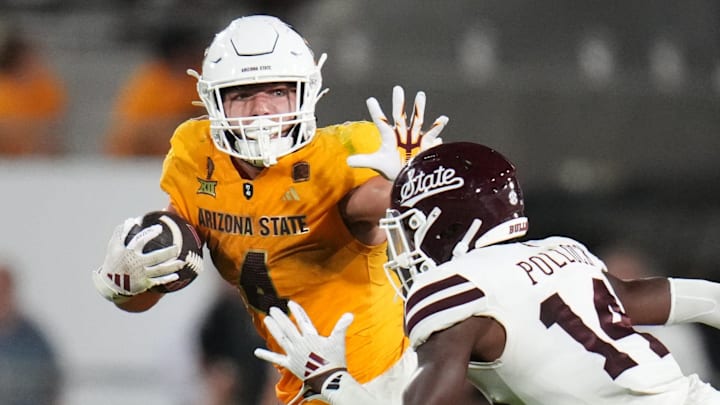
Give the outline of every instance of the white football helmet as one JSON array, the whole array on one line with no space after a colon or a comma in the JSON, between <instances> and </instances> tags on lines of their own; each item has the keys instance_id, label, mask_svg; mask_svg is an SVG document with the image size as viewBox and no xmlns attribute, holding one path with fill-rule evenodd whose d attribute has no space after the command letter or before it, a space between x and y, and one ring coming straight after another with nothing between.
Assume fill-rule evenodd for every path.
<instances>
[{"instance_id":1,"label":"white football helmet","mask_svg":"<svg viewBox=\"0 0 720 405\"><path fill-rule=\"evenodd\" d=\"M205 53L201 75L193 71L187 71L198 79L197 91L208 112L213 142L218 149L257 166L270 166L277 163L277 158L295 151L309 143L314 136L316 128L315 105L324 92L322 88L321 68L327 56L323 54L315 64L313 53L305 40L291 27L275 17L260 15L237 18L226 28L217 34ZM296 110L283 114L265 115L261 117L227 117L223 107L221 90L231 87L274 82L296 83ZM292 129L283 133L282 128L290 125Z\"/></svg>"}]
</instances>

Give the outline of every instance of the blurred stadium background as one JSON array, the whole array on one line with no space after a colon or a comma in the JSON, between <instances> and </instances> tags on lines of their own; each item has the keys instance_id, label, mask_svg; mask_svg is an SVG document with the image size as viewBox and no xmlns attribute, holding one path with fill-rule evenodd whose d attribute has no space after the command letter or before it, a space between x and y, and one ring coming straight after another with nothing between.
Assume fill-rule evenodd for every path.
<instances>
[{"instance_id":1,"label":"blurred stadium background","mask_svg":"<svg viewBox=\"0 0 720 405\"><path fill-rule=\"evenodd\" d=\"M625 243L655 252L663 273L720 280L717 271L720 217L720 2L715 0L605 0L502 0L287 1L167 0L0 0L0 22L13 21L40 45L68 86L70 106L63 157L48 159L0 159L3 222L0 254L11 257L22 274L22 302L47 328L58 348L66 376L63 404L192 404L199 391L192 349L193 330L217 281L212 271L147 315L128 315L115 311L92 290L89 272L100 263L112 228L126 217L164 206L165 200L158 187L159 159L104 159L99 150L117 88L136 65L148 57L147 33L170 20L191 25L206 33L207 42L234 17L252 13L274 13L292 24L304 35L317 54L328 52L323 81L331 90L317 106L320 125L368 118L364 100L375 95L389 112L392 85L402 84L409 99L419 89L428 93L427 121L445 113L451 120L443 135L445 140L474 140L497 148L517 164L524 183L531 237L560 232L583 240L593 247Z\"/></svg>"}]
</instances>

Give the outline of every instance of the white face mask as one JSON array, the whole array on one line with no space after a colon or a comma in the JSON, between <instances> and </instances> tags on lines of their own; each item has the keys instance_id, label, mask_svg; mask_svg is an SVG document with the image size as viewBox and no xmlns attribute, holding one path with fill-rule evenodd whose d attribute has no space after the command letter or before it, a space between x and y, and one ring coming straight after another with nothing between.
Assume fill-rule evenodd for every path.
<instances>
[{"instance_id":1,"label":"white face mask","mask_svg":"<svg viewBox=\"0 0 720 405\"><path fill-rule=\"evenodd\" d=\"M244 128L244 132L248 139L261 140L259 139L265 138L272 139L272 138L281 136L281 127L276 122L266 118L260 118L253 121Z\"/></svg>"},{"instance_id":2,"label":"white face mask","mask_svg":"<svg viewBox=\"0 0 720 405\"><path fill-rule=\"evenodd\" d=\"M248 156L262 156L262 159L250 160L245 160L257 167L270 166L277 163L277 157L286 154L293 147L293 138L289 135L281 136L282 126L276 122L266 118L260 118L252 122L243 128L246 136L246 141L239 136L235 143L235 148L242 154Z\"/></svg>"}]
</instances>

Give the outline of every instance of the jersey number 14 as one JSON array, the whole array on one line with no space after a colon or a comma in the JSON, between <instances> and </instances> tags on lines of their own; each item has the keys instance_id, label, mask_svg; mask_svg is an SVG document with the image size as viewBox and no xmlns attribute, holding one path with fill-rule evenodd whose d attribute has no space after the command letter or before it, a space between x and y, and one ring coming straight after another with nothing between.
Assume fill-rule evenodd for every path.
<instances>
[{"instance_id":1,"label":"jersey number 14","mask_svg":"<svg viewBox=\"0 0 720 405\"><path fill-rule=\"evenodd\" d=\"M620 351L612 344L603 340L590 328L583 321L557 293L542 301L540 318L544 325L548 328L555 324L559 326L588 351L599 354L605 358L604 370L614 379L626 370L638 364L626 353ZM615 341L633 334L638 334L647 340L652 351L661 357L666 356L669 352L663 344L650 334L635 331L628 316L622 311L615 298L610 292L604 282L599 279L593 279L594 299L594 304L600 325L605 333ZM613 314L620 314L620 322L613 322Z\"/></svg>"}]
</instances>

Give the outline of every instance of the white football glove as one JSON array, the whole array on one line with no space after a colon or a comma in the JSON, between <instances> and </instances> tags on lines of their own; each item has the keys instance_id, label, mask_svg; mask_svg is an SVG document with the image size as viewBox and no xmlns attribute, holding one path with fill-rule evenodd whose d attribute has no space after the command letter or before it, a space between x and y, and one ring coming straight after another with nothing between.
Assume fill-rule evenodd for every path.
<instances>
[{"instance_id":1,"label":"white football glove","mask_svg":"<svg viewBox=\"0 0 720 405\"><path fill-rule=\"evenodd\" d=\"M256 357L287 369L304 382L309 379L330 370L339 369L346 369L345 346L345 340L346 330L353 320L352 313L344 313L337 322L331 334L327 337L320 336L310 319L301 306L293 301L289 301L288 305L297 322L298 328L283 311L276 307L270 308L269 315L265 317L264 322L268 330L285 352L285 354L277 353L258 347L254 352Z\"/></svg>"},{"instance_id":2,"label":"white football glove","mask_svg":"<svg viewBox=\"0 0 720 405\"><path fill-rule=\"evenodd\" d=\"M393 91L393 112L394 126L390 125L376 98L372 97L366 100L368 110L382 137L382 143L379 150L371 154L359 154L348 157L347 162L349 166L370 168L376 171L389 180L393 181L405 163L413 156L420 152L442 143L442 139L438 136L449 121L448 117L443 115L437 118L429 130L423 134L422 129L426 100L425 92L419 91L416 96L409 129L406 122L404 89L400 86L394 86Z\"/></svg>"},{"instance_id":3,"label":"white football glove","mask_svg":"<svg viewBox=\"0 0 720 405\"><path fill-rule=\"evenodd\" d=\"M145 253L143 249L148 242L159 235L162 231L161 225L153 225L138 232L125 246L124 242L132 227L141 224L142 216L125 220L123 224L116 227L108 243L104 264L93 273L93 279L96 289L107 299L116 303L120 303L135 295L142 293L154 286L169 283L177 280L179 276L174 273L184 266L184 262L177 258L180 251L179 247L175 245Z\"/></svg>"}]
</instances>

